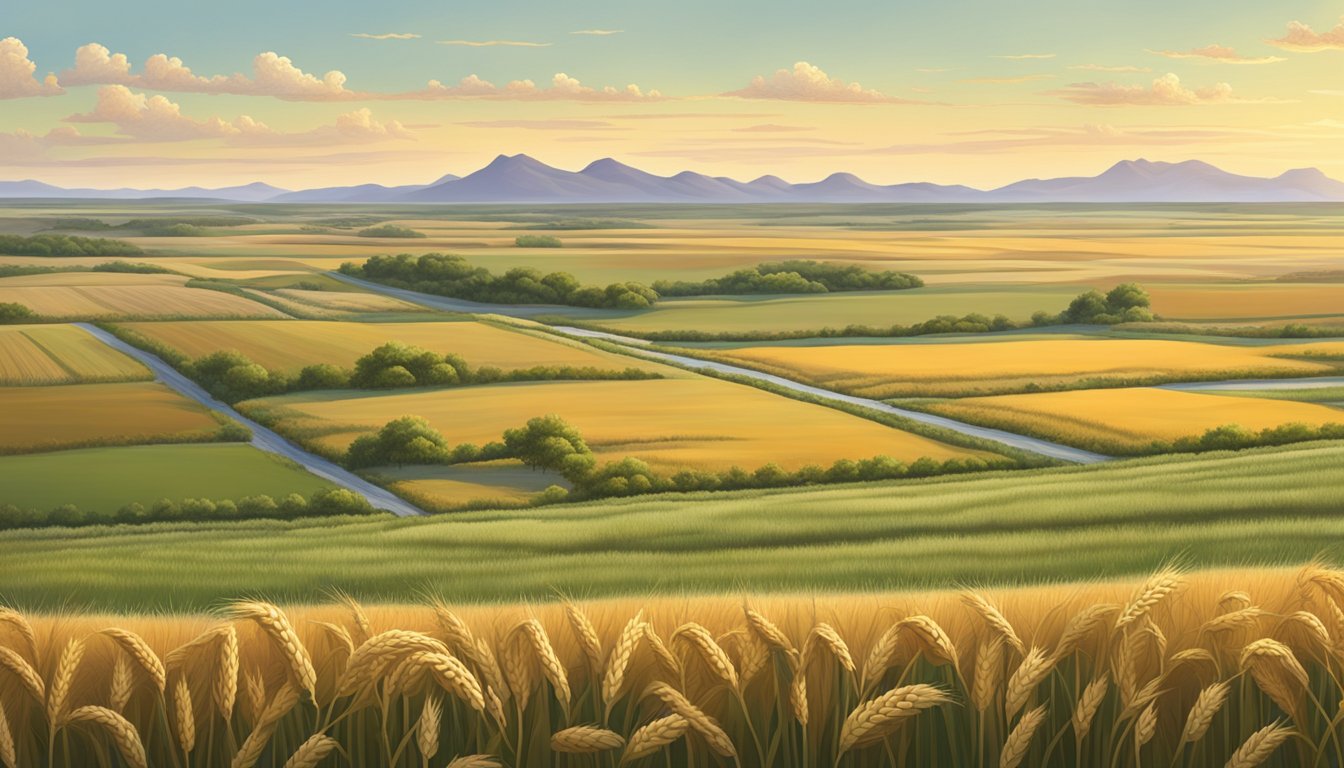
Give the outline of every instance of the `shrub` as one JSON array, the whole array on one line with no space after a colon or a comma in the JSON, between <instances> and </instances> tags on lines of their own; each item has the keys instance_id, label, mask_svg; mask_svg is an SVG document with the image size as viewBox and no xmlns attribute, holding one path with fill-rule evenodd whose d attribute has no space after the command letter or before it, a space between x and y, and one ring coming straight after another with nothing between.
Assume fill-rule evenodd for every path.
<instances>
[{"instance_id":1,"label":"shrub","mask_svg":"<svg viewBox=\"0 0 1344 768\"><path fill-rule=\"evenodd\" d=\"M409 228L393 224L385 224L378 226L370 227L357 232L358 236L370 238L424 238L428 236Z\"/></svg>"},{"instance_id":2,"label":"shrub","mask_svg":"<svg viewBox=\"0 0 1344 768\"><path fill-rule=\"evenodd\" d=\"M10 302L0 302L0 324L10 324L27 322L38 316L31 309L22 304Z\"/></svg>"},{"instance_id":3,"label":"shrub","mask_svg":"<svg viewBox=\"0 0 1344 768\"><path fill-rule=\"evenodd\" d=\"M332 389L340 389L349 386L350 378L348 374L336 366L328 364L317 364L304 367L301 371L296 382L297 388L305 390Z\"/></svg>"},{"instance_id":4,"label":"shrub","mask_svg":"<svg viewBox=\"0 0 1344 768\"><path fill-rule=\"evenodd\" d=\"M515 238L515 246L519 247L536 248L561 248L562 244L559 238L553 236L543 235L523 235Z\"/></svg>"},{"instance_id":5,"label":"shrub","mask_svg":"<svg viewBox=\"0 0 1344 768\"><path fill-rule=\"evenodd\" d=\"M0 235L0 253L11 255L46 257L111 256L126 256L141 255L141 249L129 243L119 240L48 234L41 234L28 237L13 235Z\"/></svg>"},{"instance_id":6,"label":"shrub","mask_svg":"<svg viewBox=\"0 0 1344 768\"><path fill-rule=\"evenodd\" d=\"M346 463L355 468L385 465L432 464L450 463L452 453L444 437L425 420L419 417L409 416L390 421L375 434L361 436L352 443L347 452Z\"/></svg>"}]
</instances>

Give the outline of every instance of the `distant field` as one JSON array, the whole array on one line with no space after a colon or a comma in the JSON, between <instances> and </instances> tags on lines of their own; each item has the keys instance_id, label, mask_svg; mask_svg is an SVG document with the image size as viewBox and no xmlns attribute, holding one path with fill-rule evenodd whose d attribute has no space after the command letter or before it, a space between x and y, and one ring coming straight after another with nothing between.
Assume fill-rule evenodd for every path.
<instances>
[{"instance_id":1,"label":"distant field","mask_svg":"<svg viewBox=\"0 0 1344 768\"><path fill-rule=\"evenodd\" d=\"M504 430L519 426L534 416L558 414L578 428L600 459L612 460L634 455L667 472L688 468L723 470L735 465L751 470L773 461L786 469L884 454L907 462L925 456L940 460L979 454L885 426L826 407L804 403L742 385L698 377L666 380L520 383L386 394L304 393L244 402L240 407L250 415L276 419L279 431L309 439L326 452L343 451L354 438L405 414L427 418L453 444L465 442L480 444L499 440Z\"/></svg>"},{"instance_id":2,"label":"distant field","mask_svg":"<svg viewBox=\"0 0 1344 768\"><path fill-rule=\"evenodd\" d=\"M1089 390L957 399L928 405L929 410L963 420L1041 436L1059 442L1119 454L1141 451L1155 441L1169 441L1184 437L1196 437L1213 428L1233 423L1256 431L1289 423L1302 423L1315 426L1327 423L1344 424L1344 410L1318 404L1266 399L1258 400L1214 394L1146 388Z\"/></svg>"},{"instance_id":3,"label":"distant field","mask_svg":"<svg viewBox=\"0 0 1344 768\"><path fill-rule=\"evenodd\" d=\"M0 453L22 453L92 445L206 441L216 434L222 424L206 409L157 382L118 383L12 388L0 392L0 402L6 415L0 421Z\"/></svg>"},{"instance_id":4,"label":"distant field","mask_svg":"<svg viewBox=\"0 0 1344 768\"><path fill-rule=\"evenodd\" d=\"M153 378L149 371L131 358L110 348L79 328L62 325L0 325L0 385L35 385L140 380Z\"/></svg>"},{"instance_id":5,"label":"distant field","mask_svg":"<svg viewBox=\"0 0 1344 768\"><path fill-rule=\"evenodd\" d=\"M1126 461L1089 467L1005 472L990 475L772 491L662 496L517 511L488 511L418 519L226 523L0 532L0 595L24 608L97 604L99 608L202 610L243 594L295 603L321 602L336 588L373 602L419 602L427 592L455 602L546 600L622 595L847 591L1035 583L1145 574L1174 559L1191 568L1299 563L1321 555L1338 560L1344 535L1344 445L1319 443L1278 449Z\"/></svg>"},{"instance_id":6,"label":"distant field","mask_svg":"<svg viewBox=\"0 0 1344 768\"><path fill-rule=\"evenodd\" d=\"M1344 318L1344 283L1255 283L1226 285L1149 285L1155 313L1169 319L1207 320L1240 319L1265 320L1302 318L1314 316Z\"/></svg>"},{"instance_id":7,"label":"distant field","mask_svg":"<svg viewBox=\"0 0 1344 768\"><path fill-rule=\"evenodd\" d=\"M913 396L955 396L1020 392L1032 386L1046 389L1150 383L1163 381L1322 375L1338 372L1338 364L1279 357L1283 355L1344 354L1344 344L1333 342L1255 346L1237 346L1162 339L1065 339L1042 337L1026 340L997 339L980 343L790 346L742 346L714 351L715 357L850 394L873 398Z\"/></svg>"},{"instance_id":8,"label":"distant field","mask_svg":"<svg viewBox=\"0 0 1344 768\"><path fill-rule=\"evenodd\" d=\"M145 317L284 317L283 313L261 304L223 292L185 287L186 278L172 275L130 275L111 273L61 273L20 277L0 278L0 302L19 302L42 316L60 318L74 317L113 318L120 316Z\"/></svg>"},{"instance_id":9,"label":"distant field","mask_svg":"<svg viewBox=\"0 0 1344 768\"><path fill-rule=\"evenodd\" d=\"M308 364L326 363L347 367L379 345L393 341L414 345L442 354L453 352L461 355L473 366L494 366L506 369L528 368L535 366L591 366L609 369L638 368L667 370L662 366L603 351L575 342L522 331L515 331L480 322L370 323L296 320L283 322L239 321L201 321L126 323L121 325L175 349L192 359L219 350L236 349L268 369L294 372Z\"/></svg>"},{"instance_id":10,"label":"distant field","mask_svg":"<svg viewBox=\"0 0 1344 768\"><path fill-rule=\"evenodd\" d=\"M482 507L503 508L526 505L530 499L551 485L569 486L566 480L554 473L529 469L516 460L502 460L466 465L444 466L383 467L372 470L389 489L430 511L460 509L464 507Z\"/></svg>"},{"instance_id":11,"label":"distant field","mask_svg":"<svg viewBox=\"0 0 1344 768\"><path fill-rule=\"evenodd\" d=\"M305 496L331 485L304 470L244 444L196 444L97 448L28 455L0 457L0 503L10 503L23 508L51 509L64 504L74 504L83 510L114 511L134 501L148 506L162 497L177 501L186 498L234 499L263 493L278 499L294 491Z\"/></svg>"},{"instance_id":12,"label":"distant field","mask_svg":"<svg viewBox=\"0 0 1344 768\"><path fill-rule=\"evenodd\" d=\"M326 309L353 312L424 311L423 307L374 293L292 289L278 289L274 293L293 301Z\"/></svg>"}]
</instances>

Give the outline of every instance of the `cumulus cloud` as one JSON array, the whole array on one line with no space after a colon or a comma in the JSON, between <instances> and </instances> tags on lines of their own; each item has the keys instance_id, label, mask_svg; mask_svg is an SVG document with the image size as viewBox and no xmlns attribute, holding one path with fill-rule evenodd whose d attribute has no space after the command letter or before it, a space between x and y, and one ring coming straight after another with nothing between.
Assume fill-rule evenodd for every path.
<instances>
[{"instance_id":1,"label":"cumulus cloud","mask_svg":"<svg viewBox=\"0 0 1344 768\"><path fill-rule=\"evenodd\" d=\"M1150 72L1151 68L1128 65L1109 65L1087 64L1081 64L1067 67L1072 70L1091 71L1096 71L1112 73L1143 73Z\"/></svg>"},{"instance_id":2,"label":"cumulus cloud","mask_svg":"<svg viewBox=\"0 0 1344 768\"><path fill-rule=\"evenodd\" d=\"M1095 106L1139 105L1144 106L1173 106L1227 103L1233 101L1232 88L1228 83L1218 83L1205 88L1192 89L1183 85L1177 75L1169 73L1153 80L1151 87L1139 85L1126 85L1112 82L1102 83L1087 82L1070 84L1061 89L1047 93L1076 103Z\"/></svg>"},{"instance_id":3,"label":"cumulus cloud","mask_svg":"<svg viewBox=\"0 0 1344 768\"><path fill-rule=\"evenodd\" d=\"M553 43L545 43L526 41L502 40L485 40L481 41L465 40L442 40L436 42L440 45L474 47L526 47L530 48L549 47Z\"/></svg>"},{"instance_id":4,"label":"cumulus cloud","mask_svg":"<svg viewBox=\"0 0 1344 768\"><path fill-rule=\"evenodd\" d=\"M422 35L411 33L385 33L377 34L360 32L362 33L351 33L352 37L375 40L404 40L419 39Z\"/></svg>"},{"instance_id":5,"label":"cumulus cloud","mask_svg":"<svg viewBox=\"0 0 1344 768\"><path fill-rule=\"evenodd\" d=\"M1264 64L1281 62L1287 60L1277 56L1252 57L1239 54L1233 48L1217 44L1213 44L1185 51L1165 50L1148 50L1149 53L1175 59L1200 59L1214 61L1222 63L1245 64Z\"/></svg>"},{"instance_id":6,"label":"cumulus cloud","mask_svg":"<svg viewBox=\"0 0 1344 768\"><path fill-rule=\"evenodd\" d=\"M1289 22L1286 34L1281 38L1265 40L1265 42L1287 50L1301 52L1316 52L1328 50L1344 50L1344 17L1341 17L1341 22L1328 31L1317 33L1310 26L1298 21Z\"/></svg>"},{"instance_id":7,"label":"cumulus cloud","mask_svg":"<svg viewBox=\"0 0 1344 768\"><path fill-rule=\"evenodd\" d=\"M888 95L876 90L863 88L859 83L847 83L837 78L833 78L818 67L804 61L797 61L791 69L780 69L768 78L757 75L746 88L721 94L725 96L752 99L868 104L877 103L918 103Z\"/></svg>"},{"instance_id":8,"label":"cumulus cloud","mask_svg":"<svg viewBox=\"0 0 1344 768\"><path fill-rule=\"evenodd\" d=\"M14 37L0 38L0 99L10 99L37 96L57 95L63 92L55 76L50 74L40 81L35 77L36 65L28 58L29 51L21 40Z\"/></svg>"},{"instance_id":9,"label":"cumulus cloud","mask_svg":"<svg viewBox=\"0 0 1344 768\"><path fill-rule=\"evenodd\" d=\"M472 74L462 79L455 85L446 85L437 80L431 80L425 88L418 91L393 95L387 98L400 98L430 100L472 98L529 101L562 100L595 102L648 101L659 101L665 99L658 90L643 91L638 85L631 84L621 88L610 86L596 88L583 85L579 80L564 73L556 73L548 87L541 87L531 80L513 80L501 87Z\"/></svg>"},{"instance_id":10,"label":"cumulus cloud","mask_svg":"<svg viewBox=\"0 0 1344 768\"><path fill-rule=\"evenodd\" d=\"M132 73L130 63L124 54L114 53L100 43L90 43L76 50L75 66L61 73L61 80L68 85L122 85L158 91L269 96L289 101L332 101L359 98L367 95L345 89L346 76L338 71L330 71L321 77L302 71L287 57L271 52L260 53L253 59L253 71L250 77L242 74L201 76L195 73L179 58L158 53L148 58L140 74Z\"/></svg>"}]
</instances>

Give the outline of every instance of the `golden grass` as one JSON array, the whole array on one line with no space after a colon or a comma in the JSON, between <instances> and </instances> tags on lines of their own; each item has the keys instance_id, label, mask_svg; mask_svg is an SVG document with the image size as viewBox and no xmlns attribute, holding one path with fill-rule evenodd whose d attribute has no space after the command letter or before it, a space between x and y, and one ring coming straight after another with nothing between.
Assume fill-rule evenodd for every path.
<instances>
[{"instance_id":1,"label":"golden grass","mask_svg":"<svg viewBox=\"0 0 1344 768\"><path fill-rule=\"evenodd\" d=\"M149 371L131 358L109 347L81 329L63 325L15 325L0 327L0 385L29 385L150 379Z\"/></svg>"},{"instance_id":2,"label":"golden grass","mask_svg":"<svg viewBox=\"0 0 1344 768\"><path fill-rule=\"evenodd\" d=\"M699 377L665 380L521 383L375 395L293 395L251 401L242 405L246 411L270 411L281 419L278 429L299 434L317 429L343 430L314 439L326 451L344 450L354 438L408 413L425 418L453 444L497 442L503 432L539 415L558 414L578 429L600 459L611 460L632 456L645 460L658 470L754 468L772 462L791 470L810 464L828 465L839 459L861 459L883 454L905 461L927 456L937 460L984 455L882 425L826 407L791 400L752 387Z\"/></svg>"},{"instance_id":3,"label":"golden grass","mask_svg":"<svg viewBox=\"0 0 1344 768\"><path fill-rule=\"evenodd\" d=\"M1324 284L1258 283L1246 285L1171 285L1147 285L1156 312L1165 318L1198 320L1247 318L1258 319L1292 318L1313 315L1344 316L1344 283Z\"/></svg>"},{"instance_id":4,"label":"golden grass","mask_svg":"<svg viewBox=\"0 0 1344 768\"><path fill-rule=\"evenodd\" d=\"M538 334L511 330L480 322L372 323L313 321L261 322L249 321L125 323L124 327L163 343L192 358L227 349L237 350L268 369L293 372L306 365L324 363L351 368L357 359L382 344L393 341L414 345L442 354L453 352L461 355L473 366L495 366L506 370L539 366L592 366L607 369L636 368L665 371L667 367L601 351L580 343Z\"/></svg>"},{"instance_id":5,"label":"golden grass","mask_svg":"<svg viewBox=\"0 0 1344 768\"><path fill-rule=\"evenodd\" d=\"M22 304L42 316L63 318L70 317L102 318L123 316L142 317L285 317L280 311L234 295L211 290L188 288L183 285L185 278L176 278L179 284L163 282L150 283L100 282L95 284L10 286L0 279L0 302L12 302Z\"/></svg>"},{"instance_id":6,"label":"golden grass","mask_svg":"<svg viewBox=\"0 0 1344 768\"><path fill-rule=\"evenodd\" d=\"M515 460L501 460L456 466L416 466L400 468L383 467L377 470L381 483L396 493L410 499L426 509L445 510L487 506L507 507L524 505L537 494L553 484L565 485L564 479L552 473L531 470Z\"/></svg>"},{"instance_id":7,"label":"golden grass","mask_svg":"<svg viewBox=\"0 0 1344 768\"><path fill-rule=\"evenodd\" d=\"M1329 423L1344 423L1344 411L1324 405L1278 400L1245 398L1152 388L1126 388L996 396L951 400L929 405L934 412L976 423L984 423L1040 435L1068 444L1117 447L1125 451L1143 449L1155 441L1171 441L1184 437L1198 437L1208 430L1233 423L1254 431L1290 423L1318 426Z\"/></svg>"},{"instance_id":8,"label":"golden grass","mask_svg":"<svg viewBox=\"0 0 1344 768\"><path fill-rule=\"evenodd\" d=\"M38 764L67 749L75 764L92 764L113 749L134 764L171 762L188 750L196 766L252 765L263 753L308 764L339 747L356 765L442 764L470 754L474 764L547 765L567 754L607 754L631 764L722 765L842 765L860 767L910 763L971 766L1192 765L1332 765L1344 727L1333 715L1342 690L1344 573L1313 564L1299 569L1239 569L1188 574L1169 568L1147 579L963 592L669 596L521 605L360 605L348 597L325 605L281 607L255 600L236 603L220 616L78 612L0 614L0 696L18 764ZM86 722L104 727L111 741L66 738ZM1232 632L1215 629L1227 615L1253 607L1258 612ZM1003 642L1005 634L1022 639L1023 649Z\"/></svg>"},{"instance_id":9,"label":"golden grass","mask_svg":"<svg viewBox=\"0 0 1344 768\"><path fill-rule=\"evenodd\" d=\"M424 311L423 307L375 293L332 291L319 291L296 289L278 289L274 293L298 303L333 310L352 312Z\"/></svg>"},{"instance_id":10,"label":"golden grass","mask_svg":"<svg viewBox=\"0 0 1344 768\"><path fill-rule=\"evenodd\" d=\"M810 383L865 397L939 396L1020 391L1032 383L1046 389L1071 387L1090 380L1140 383L1159 379L1216 380L1253 372L1263 376L1308 376L1334 372L1335 367L1323 363L1284 359L1275 355L1341 352L1341 344L1287 344L1279 346L1232 346L1173 340L1086 339L1082 340L1035 339L1027 341L990 341L977 343L746 347L724 350L714 355L774 373L801 378Z\"/></svg>"},{"instance_id":11,"label":"golden grass","mask_svg":"<svg viewBox=\"0 0 1344 768\"><path fill-rule=\"evenodd\" d=\"M208 410L157 382L132 382L60 386L10 388L0 394L6 416L0 420L0 454L48 450L64 447L155 442L181 442L210 439L221 426Z\"/></svg>"}]
</instances>

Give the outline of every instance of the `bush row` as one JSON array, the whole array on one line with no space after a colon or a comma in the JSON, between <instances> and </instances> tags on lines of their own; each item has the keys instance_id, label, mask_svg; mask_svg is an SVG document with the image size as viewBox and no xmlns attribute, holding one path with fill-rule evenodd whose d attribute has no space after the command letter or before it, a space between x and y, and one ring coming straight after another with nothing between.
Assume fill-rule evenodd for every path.
<instances>
[{"instance_id":1,"label":"bush row","mask_svg":"<svg viewBox=\"0 0 1344 768\"><path fill-rule=\"evenodd\" d=\"M871 271L857 265L842 265L806 260L790 260L763 264L737 271L723 277L710 279L701 282L663 281L655 282L653 287L662 296L681 296L818 293L854 291L899 290L922 287L924 282L914 275L893 271Z\"/></svg>"},{"instance_id":2,"label":"bush row","mask_svg":"<svg viewBox=\"0 0 1344 768\"><path fill-rule=\"evenodd\" d=\"M1182 438L1168 443L1155 441L1145 453L1156 454L1177 452L1190 453L1223 450L1237 450L1256 447L1278 446L1301 442L1344 439L1344 423L1330 423L1314 426L1302 423L1289 423L1256 431L1237 424L1224 425L1208 430L1202 436Z\"/></svg>"},{"instance_id":3,"label":"bush row","mask_svg":"<svg viewBox=\"0 0 1344 768\"><path fill-rule=\"evenodd\" d=\"M139 255L143 252L135 245L122 241L109 239L47 234L41 234L32 236L0 235L0 253L11 255L46 257L109 256L124 256Z\"/></svg>"},{"instance_id":4,"label":"bush row","mask_svg":"<svg viewBox=\"0 0 1344 768\"><path fill-rule=\"evenodd\" d=\"M251 496L236 500L187 499L179 501L162 499L148 506L137 503L128 504L115 511L82 510L74 505L65 505L46 511L20 508L12 504L0 504L0 529L31 528L58 526L68 527L117 524L141 524L157 522L193 522L259 519L282 519L342 515L367 515L380 513L361 496L342 487L316 491L309 499L295 493L277 501L266 495Z\"/></svg>"}]
</instances>

